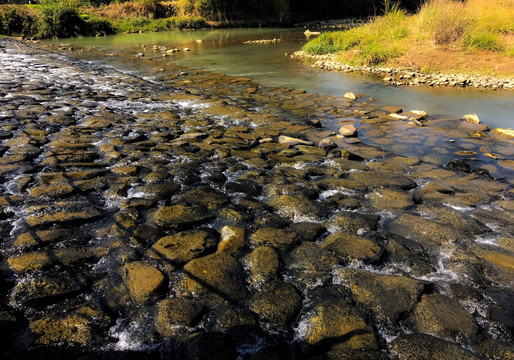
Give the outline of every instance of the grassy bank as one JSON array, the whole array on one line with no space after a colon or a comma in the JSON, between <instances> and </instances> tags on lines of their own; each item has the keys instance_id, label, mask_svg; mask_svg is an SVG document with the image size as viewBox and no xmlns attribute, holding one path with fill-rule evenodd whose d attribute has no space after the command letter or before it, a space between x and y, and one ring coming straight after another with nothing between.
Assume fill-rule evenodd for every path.
<instances>
[{"instance_id":1,"label":"grassy bank","mask_svg":"<svg viewBox=\"0 0 514 360\"><path fill-rule=\"evenodd\" d=\"M510 76L514 75L514 0L468 0L463 2L447 0L428 0L415 15L408 15L403 10L393 9L383 16L377 17L367 25L342 32L325 33L305 45L304 50L310 54L324 54L337 53L339 61L358 66L383 64L396 67L406 67L427 72L436 71L444 72L461 71Z\"/></svg>"},{"instance_id":2,"label":"grassy bank","mask_svg":"<svg viewBox=\"0 0 514 360\"><path fill-rule=\"evenodd\" d=\"M178 15L173 2L161 2L154 0L137 0L123 3L101 4L94 6L92 1L66 0L40 0L37 5L0 5L0 34L10 36L20 36L28 38L59 38L79 36L90 36L112 34L118 32L165 31L179 29L194 29L208 27L207 21L202 17L196 16Z\"/></svg>"}]
</instances>

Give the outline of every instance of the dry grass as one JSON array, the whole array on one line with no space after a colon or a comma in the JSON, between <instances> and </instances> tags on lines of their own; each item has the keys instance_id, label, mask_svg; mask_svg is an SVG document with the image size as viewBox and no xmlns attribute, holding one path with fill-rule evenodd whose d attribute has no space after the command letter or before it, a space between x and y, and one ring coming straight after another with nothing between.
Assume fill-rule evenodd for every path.
<instances>
[{"instance_id":1,"label":"dry grass","mask_svg":"<svg viewBox=\"0 0 514 360\"><path fill-rule=\"evenodd\" d=\"M143 17L153 19L157 18L162 7L158 1L135 1L137 2L114 3L97 8L92 7L87 9L87 13L96 15L97 16L110 19L131 18L141 18Z\"/></svg>"},{"instance_id":2,"label":"dry grass","mask_svg":"<svg viewBox=\"0 0 514 360\"><path fill-rule=\"evenodd\" d=\"M342 60L352 64L371 64L382 63L387 65L446 72L476 72L509 76L514 76L514 0L429 0L421 8L417 14L409 16L395 9L385 16L378 17L368 24L361 27L342 32L329 33L308 43L303 49L312 54L339 53Z\"/></svg>"}]
</instances>

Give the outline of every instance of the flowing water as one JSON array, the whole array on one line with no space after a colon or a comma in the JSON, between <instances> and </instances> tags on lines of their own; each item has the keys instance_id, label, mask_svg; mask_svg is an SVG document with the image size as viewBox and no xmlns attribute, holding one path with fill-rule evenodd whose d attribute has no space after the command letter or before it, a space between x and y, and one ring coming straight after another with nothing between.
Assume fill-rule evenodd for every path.
<instances>
[{"instance_id":1,"label":"flowing water","mask_svg":"<svg viewBox=\"0 0 514 360\"><path fill-rule=\"evenodd\" d=\"M398 357L505 358L512 353L514 284L513 142L479 125L445 117L462 115L455 102L468 102L466 113L492 114L499 122L508 112L510 93L450 89L390 88L369 77L320 72L283 54L296 50L304 39L300 30L254 29L123 35L102 38L69 40L58 54L3 40L0 47L0 151L1 325L0 347L9 358L158 358L187 359L208 358L233 359L390 358ZM390 118L384 104L427 110L432 115L418 126L412 121ZM357 128L357 136L337 137L338 127L351 124ZM283 41L267 45L244 45L243 41L277 38ZM353 101L340 97L347 90L367 94ZM164 58L162 46L181 49Z\"/></svg>"},{"instance_id":2,"label":"flowing water","mask_svg":"<svg viewBox=\"0 0 514 360\"><path fill-rule=\"evenodd\" d=\"M243 76L258 80L267 85L277 85L300 89L304 89L309 92L334 96L340 96L346 92L362 93L375 99L378 104L399 106L405 109L426 110L430 115L459 118L465 114L474 113L478 114L481 121L492 129L497 127L514 128L514 97L512 92L479 89L439 87L397 87L385 85L379 76L362 74L344 74L314 70L303 60L292 60L286 55L298 50L307 40L302 29L222 29L212 30L119 35L96 38L70 39L67 43L85 46L94 46L115 52L119 51L134 54L147 50L144 55L151 56L152 45L164 46L181 50L185 47L190 48L189 52L178 52L169 57L168 61L196 68L237 76ZM245 40L280 39L279 43L244 45Z\"/></svg>"}]
</instances>

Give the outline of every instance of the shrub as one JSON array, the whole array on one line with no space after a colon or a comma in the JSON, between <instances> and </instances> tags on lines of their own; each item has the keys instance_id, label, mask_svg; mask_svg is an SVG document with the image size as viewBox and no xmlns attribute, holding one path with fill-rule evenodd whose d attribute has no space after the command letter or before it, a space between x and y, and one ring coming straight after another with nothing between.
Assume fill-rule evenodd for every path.
<instances>
[{"instance_id":1,"label":"shrub","mask_svg":"<svg viewBox=\"0 0 514 360\"><path fill-rule=\"evenodd\" d=\"M40 9L42 14L41 35L44 37L68 37L80 35L86 33L87 27L85 21L79 16L78 9L79 2L75 0L65 0L61 1L57 0L40 0Z\"/></svg>"},{"instance_id":2,"label":"shrub","mask_svg":"<svg viewBox=\"0 0 514 360\"><path fill-rule=\"evenodd\" d=\"M499 39L498 35L490 32L480 32L476 31L466 36L463 41L465 46L466 46L470 49L475 50L483 50L498 51L502 51L504 48Z\"/></svg>"},{"instance_id":3,"label":"shrub","mask_svg":"<svg viewBox=\"0 0 514 360\"><path fill-rule=\"evenodd\" d=\"M36 12L33 10L28 8L15 6L2 6L0 9L0 33L8 36L19 35L26 37L32 37L38 32L39 22Z\"/></svg>"}]
</instances>

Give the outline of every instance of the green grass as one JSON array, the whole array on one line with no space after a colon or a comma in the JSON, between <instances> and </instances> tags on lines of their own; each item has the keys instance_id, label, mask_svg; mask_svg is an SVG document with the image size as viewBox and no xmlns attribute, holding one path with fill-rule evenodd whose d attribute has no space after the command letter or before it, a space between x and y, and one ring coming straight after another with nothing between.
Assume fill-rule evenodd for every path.
<instances>
[{"instance_id":1,"label":"green grass","mask_svg":"<svg viewBox=\"0 0 514 360\"><path fill-rule=\"evenodd\" d=\"M409 32L407 27L402 24L407 14L402 10L394 9L386 15L375 19L374 21L367 25L340 32L323 33L317 38L304 45L303 50L310 54L325 54L343 52L351 50L356 50L349 62L355 64L376 65L384 62L391 57L401 55L402 49L398 42L408 36Z\"/></svg>"},{"instance_id":2,"label":"green grass","mask_svg":"<svg viewBox=\"0 0 514 360\"><path fill-rule=\"evenodd\" d=\"M463 44L472 50L479 50L502 51L504 48L503 44L500 41L498 34L491 32L483 32L485 33L478 32L474 32L465 36L463 40Z\"/></svg>"},{"instance_id":3,"label":"green grass","mask_svg":"<svg viewBox=\"0 0 514 360\"><path fill-rule=\"evenodd\" d=\"M408 15L398 8L394 8L386 15L374 18L371 22L363 26L345 31L324 33L319 37L308 42L303 48L308 54L321 54L340 53L343 60L351 64L363 65L374 65L386 62L390 59L399 57L411 48L416 46L420 47L447 46L469 52L480 51L502 52L509 57L512 52L514 35L514 0L468 0L464 2L448 0L428 0L415 15Z\"/></svg>"}]
</instances>

